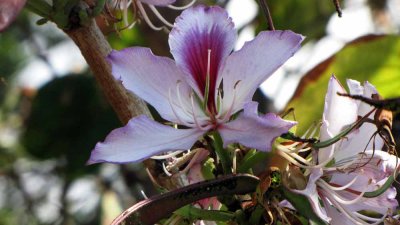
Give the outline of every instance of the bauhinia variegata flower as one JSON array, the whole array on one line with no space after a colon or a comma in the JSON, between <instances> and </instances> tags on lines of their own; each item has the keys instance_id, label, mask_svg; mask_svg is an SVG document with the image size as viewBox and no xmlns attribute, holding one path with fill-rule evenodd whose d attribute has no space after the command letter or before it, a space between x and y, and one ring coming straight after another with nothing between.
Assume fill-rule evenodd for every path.
<instances>
[{"instance_id":1,"label":"bauhinia variegata flower","mask_svg":"<svg viewBox=\"0 0 400 225\"><path fill-rule=\"evenodd\" d=\"M236 38L236 32L232 21L225 10L219 7L199 6L185 10L177 19L169 36L169 45L175 61L166 57L155 56L148 48L134 47L112 52L108 57L115 78L121 80L125 88L136 94L153 106L164 119L178 125L180 129L156 122L143 115L130 120L126 126L112 131L103 143L98 143L92 153L88 163L109 162L117 163L136 162L166 151L191 148L194 143L208 131L217 131L221 136L225 146L231 143L238 143L263 151L270 150L271 144L276 137L288 131L296 122L286 121L271 113L259 117L256 103L252 101L252 96L259 85L299 49L303 37L290 31L278 31L262 32L253 40L245 44L242 49L231 54ZM232 115L240 112L236 119L232 120Z\"/></svg>"},{"instance_id":2,"label":"bauhinia variegata flower","mask_svg":"<svg viewBox=\"0 0 400 225\"><path fill-rule=\"evenodd\" d=\"M381 194L374 197L367 198L364 194L368 192L373 192L381 188L397 168L396 156L392 155L382 150L384 142L381 137L371 138L377 130L376 124L364 123L338 142L327 147L319 149L314 167L309 166L307 171L309 175L307 187L303 190L295 190L295 192L303 194L308 197L317 215L329 224L377 224L382 223L384 219L394 211L398 205L395 187L390 187ZM337 95L337 93L347 93L344 89L333 75L330 80L325 102L322 125L320 132L320 140L324 141L332 138L370 112L374 109L365 103L349 98ZM376 89L366 81L362 87L359 82L352 80L347 81L351 94L362 95L368 98L377 93ZM373 217L363 214L363 210L381 214L380 218ZM372 112L369 116L372 120L374 116Z\"/></svg>"}]
</instances>

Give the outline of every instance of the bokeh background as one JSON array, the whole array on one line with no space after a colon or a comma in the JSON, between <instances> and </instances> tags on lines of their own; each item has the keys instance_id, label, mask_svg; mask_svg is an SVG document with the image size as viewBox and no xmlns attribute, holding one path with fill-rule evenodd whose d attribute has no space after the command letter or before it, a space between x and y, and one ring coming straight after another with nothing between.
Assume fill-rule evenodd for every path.
<instances>
[{"instance_id":1,"label":"bokeh background","mask_svg":"<svg viewBox=\"0 0 400 225\"><path fill-rule=\"evenodd\" d=\"M107 224L124 209L149 195L156 193L141 164L116 165L106 164L86 166L86 162L95 143L102 140L111 130L121 125L97 85L77 47L64 33L53 24L35 25L40 18L24 9L17 21L0 35L0 225L25 224L29 225L44 224L61 224L65 225L84 224ZM270 78L262 86L254 98L261 102L261 111L278 112L294 106L296 118L300 123L298 130L300 134L314 122L320 121L327 82L333 73L345 84L345 79L350 78L373 83L384 97L400 97L400 87L400 0L342 0L343 18L338 18L332 1L310 0L267 0L276 29L290 29L306 36L302 49ZM133 45L148 46L158 55L171 56L167 42L168 32L152 30L141 20L131 29L118 31L104 22L104 18L98 17L98 23L114 49L120 49ZM256 33L267 28L265 18L255 0L229 0L207 1L197 0L196 4L217 4L228 9L238 29L239 36L236 48L240 48L244 42L253 38ZM180 12L166 8L157 8L167 20L172 22ZM393 131L399 144L400 120L397 114ZM186 5L189 1L177 0L176 5ZM158 21L149 10L149 16L156 25Z\"/></svg>"}]
</instances>

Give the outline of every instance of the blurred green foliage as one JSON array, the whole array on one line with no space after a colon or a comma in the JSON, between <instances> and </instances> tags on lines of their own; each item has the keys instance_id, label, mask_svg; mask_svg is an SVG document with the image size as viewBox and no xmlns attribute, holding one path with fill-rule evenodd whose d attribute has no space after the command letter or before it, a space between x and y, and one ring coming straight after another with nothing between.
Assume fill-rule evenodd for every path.
<instances>
[{"instance_id":1,"label":"blurred green foliage","mask_svg":"<svg viewBox=\"0 0 400 225\"><path fill-rule=\"evenodd\" d=\"M38 159L61 158L65 158L67 175L72 177L87 173L93 166L84 166L90 155L90 150L94 148L95 143L103 139L107 135L109 131L119 126L119 121L96 85L93 77L86 75L67 75L67 76L54 79L40 89L32 104L31 113L28 121L26 125L26 131L22 138L22 142L28 153Z\"/></svg>"},{"instance_id":2,"label":"blurred green foliage","mask_svg":"<svg viewBox=\"0 0 400 225\"><path fill-rule=\"evenodd\" d=\"M400 37L396 35L382 36L376 36L372 35L363 37L348 44L340 51L314 68L304 76L287 108L293 107L295 110L296 117L299 122L297 133L302 134L313 122L321 120L322 116L324 101L324 97L327 90L328 80L333 73L341 82L345 86L346 79L353 79L361 82L368 81L375 86L383 97L392 97L399 96L400 84Z\"/></svg>"},{"instance_id":3,"label":"blurred green foliage","mask_svg":"<svg viewBox=\"0 0 400 225\"><path fill-rule=\"evenodd\" d=\"M335 12L334 6L331 1L309 0L305 1L291 0L282 1L276 0L267 0L268 4L275 27L275 29L282 30L290 29L307 37L307 41L313 39L318 39L324 36L326 27L328 20ZM267 24L264 16L260 9L258 21L261 21L258 31L267 29Z\"/></svg>"}]
</instances>

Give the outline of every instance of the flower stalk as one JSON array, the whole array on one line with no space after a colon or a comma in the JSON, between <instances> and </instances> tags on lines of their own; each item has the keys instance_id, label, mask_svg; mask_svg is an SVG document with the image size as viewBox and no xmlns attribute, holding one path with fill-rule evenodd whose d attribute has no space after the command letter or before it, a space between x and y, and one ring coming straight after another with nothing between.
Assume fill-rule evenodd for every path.
<instances>
[{"instance_id":1,"label":"flower stalk","mask_svg":"<svg viewBox=\"0 0 400 225\"><path fill-rule=\"evenodd\" d=\"M230 156L229 151L226 151L223 147L223 143L222 139L220 135L217 131L214 131L210 133L213 138L213 140L212 144L217 155L218 156L223 168L224 174L231 174L232 172L232 159Z\"/></svg>"}]
</instances>

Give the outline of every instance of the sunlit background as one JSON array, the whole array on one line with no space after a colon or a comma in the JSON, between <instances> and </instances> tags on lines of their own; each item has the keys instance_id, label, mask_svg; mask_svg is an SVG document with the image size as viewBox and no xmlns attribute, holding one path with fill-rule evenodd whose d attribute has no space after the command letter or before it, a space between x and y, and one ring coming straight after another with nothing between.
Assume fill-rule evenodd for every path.
<instances>
[{"instance_id":1,"label":"sunlit background","mask_svg":"<svg viewBox=\"0 0 400 225\"><path fill-rule=\"evenodd\" d=\"M5 32L0 34L0 224L61 224L65 225L82 224L107 224L124 209L148 195L156 194L141 164L132 164L121 166L106 164L90 166L84 165L96 141L102 141L109 131L121 125L97 86L79 50L69 38L53 24L36 25L38 17L24 10L17 21ZM264 111L278 112L285 109L303 76L303 84L327 86L322 81L334 73L345 83L344 77L372 81L384 96L400 96L400 43L397 36L400 28L400 0L347 0L342 2L343 17L339 18L331 1L311 0L269 0L268 2L276 29L291 29L306 36L302 49L263 84L256 97L262 103ZM255 0L235 0L201 1L196 3L218 4L226 8L233 18L239 33L236 49L240 49L244 42L250 40L260 31L267 29L266 21ZM168 34L163 31L153 31L140 21L133 28L117 32L103 23L102 28L114 48L119 49L134 45L149 46L156 54L170 56L167 43ZM318 120L320 115L311 115L306 109L300 109L295 113L300 121ZM165 8L158 9L171 23L180 12ZM324 91L313 94L321 99L308 99L305 108L316 102L321 113ZM394 34L394 36L375 38L371 36L352 43L355 39L372 34ZM290 105L296 105L298 100L306 91L298 91ZM178 0L175 5L184 5L189 1ZM395 122L395 130L397 141L399 126ZM319 70L312 70L323 61ZM149 13L150 17L157 23L157 19ZM366 46L355 46L360 42Z\"/></svg>"}]
</instances>

